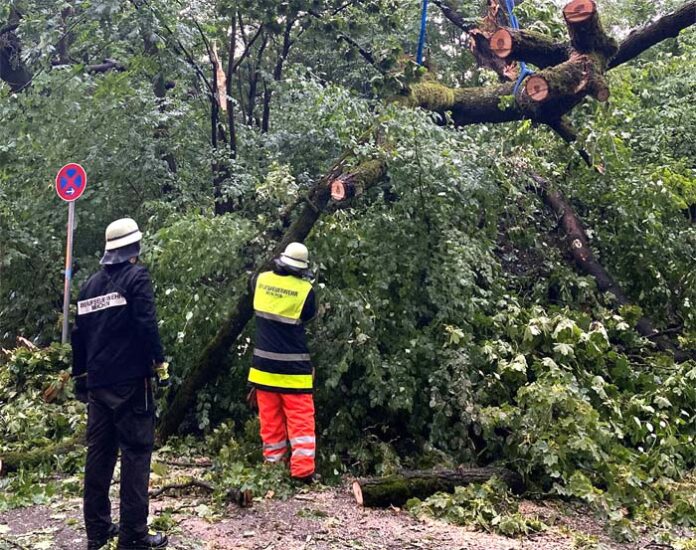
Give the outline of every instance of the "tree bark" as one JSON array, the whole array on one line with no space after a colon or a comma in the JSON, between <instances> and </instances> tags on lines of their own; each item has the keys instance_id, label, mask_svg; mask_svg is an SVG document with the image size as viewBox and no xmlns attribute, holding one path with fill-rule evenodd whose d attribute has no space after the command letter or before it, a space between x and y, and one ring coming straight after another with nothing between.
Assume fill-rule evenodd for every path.
<instances>
[{"instance_id":1,"label":"tree bark","mask_svg":"<svg viewBox=\"0 0 696 550\"><path fill-rule=\"evenodd\" d=\"M273 75L273 83L281 81L284 64L289 54L291 43L291 33L295 20L289 17L283 35L283 43L274 68ZM270 122L270 105L273 92L273 88L269 86L265 86L264 90L262 124L261 129L262 133L268 133Z\"/></svg>"},{"instance_id":2,"label":"tree bark","mask_svg":"<svg viewBox=\"0 0 696 550\"><path fill-rule=\"evenodd\" d=\"M649 48L666 39L678 36L681 31L696 23L696 0L690 0L675 11L660 18L642 27L632 30L628 36L622 41L616 54L611 60L609 64L610 69L618 66L636 57Z\"/></svg>"},{"instance_id":3,"label":"tree bark","mask_svg":"<svg viewBox=\"0 0 696 550\"><path fill-rule=\"evenodd\" d=\"M261 76L260 68L265 50L268 42L268 37L267 33L264 33L255 63L249 65L249 85L247 111L247 124L250 126L254 124L255 120L254 114L255 110L258 83Z\"/></svg>"},{"instance_id":4,"label":"tree bark","mask_svg":"<svg viewBox=\"0 0 696 550\"><path fill-rule=\"evenodd\" d=\"M232 98L232 81L235 71L235 62L237 31L237 20L236 13L233 13L232 20L232 25L228 50L228 62L226 84L226 91L228 98ZM230 135L229 143L230 155L233 160L237 158L237 136L236 125L234 115L234 101L229 100L228 105L227 116Z\"/></svg>"},{"instance_id":5,"label":"tree bark","mask_svg":"<svg viewBox=\"0 0 696 550\"><path fill-rule=\"evenodd\" d=\"M216 379L226 369L229 350L241 334L253 314L251 289L247 288L239 297L235 307L227 317L214 338L205 348L200 359L185 378L171 403L161 418L158 433L162 440L176 433L185 416L192 408L199 390ZM264 259L255 270L255 275L269 267L273 258L277 257L290 242L304 241L321 215L330 203L331 195L330 183L344 172L343 161L339 161L309 192L305 199L297 203L294 209L300 211L294 221L284 233L270 256ZM364 188L368 188L381 180L386 173L386 164L382 159L365 160L349 171L351 182Z\"/></svg>"},{"instance_id":6,"label":"tree bark","mask_svg":"<svg viewBox=\"0 0 696 550\"><path fill-rule=\"evenodd\" d=\"M524 61L532 64L542 69L562 63L569 59L570 51L569 44L557 42L540 33L526 30L517 30L509 28L500 28L490 38L490 49L498 56L506 60Z\"/></svg>"},{"instance_id":7,"label":"tree bark","mask_svg":"<svg viewBox=\"0 0 696 550\"><path fill-rule=\"evenodd\" d=\"M611 293L615 298L616 304L620 306L631 305L630 301L619 285L596 258L590 246L588 237L581 221L574 211L571 205L560 191L552 186L550 182L538 174L530 174L536 185L534 190L542 199L545 205L553 211L559 218L562 227L566 235L568 250L575 263L578 270L582 273L593 277L600 291ZM635 330L644 337L652 339L660 350L673 353L676 361L683 361L693 358L693 356L676 348L669 338L659 335L652 321L646 317L642 317L635 326Z\"/></svg>"},{"instance_id":8,"label":"tree bark","mask_svg":"<svg viewBox=\"0 0 696 550\"><path fill-rule=\"evenodd\" d=\"M429 470L407 471L381 478L364 478L355 480L352 485L353 493L359 505L367 507L377 507L402 506L411 498L425 499L438 492L444 492L453 493L456 487L476 483L483 483L496 476L503 480L515 494L522 494L525 488L521 478L518 474L503 468L488 467L484 468L462 468L455 470Z\"/></svg>"},{"instance_id":9,"label":"tree bark","mask_svg":"<svg viewBox=\"0 0 696 550\"><path fill-rule=\"evenodd\" d=\"M21 59L21 42L15 31L19 26L22 16L17 7L12 7L7 25L0 29L0 79L6 82L15 93L22 91L30 85L32 79L32 75L29 69Z\"/></svg>"},{"instance_id":10,"label":"tree bark","mask_svg":"<svg viewBox=\"0 0 696 550\"><path fill-rule=\"evenodd\" d=\"M611 37L607 35L602 26L596 3L592 0L572 0L562 9L573 49L582 54L598 53L602 57L609 60L618 50L617 42Z\"/></svg>"},{"instance_id":11,"label":"tree bark","mask_svg":"<svg viewBox=\"0 0 696 550\"><path fill-rule=\"evenodd\" d=\"M55 443L25 451L8 452L0 455L0 475L9 472L17 471L20 467L29 468L33 468L43 463L49 462L57 456L66 454L75 450L79 447L85 445L85 436L84 431L81 431L71 438Z\"/></svg>"}]
</instances>

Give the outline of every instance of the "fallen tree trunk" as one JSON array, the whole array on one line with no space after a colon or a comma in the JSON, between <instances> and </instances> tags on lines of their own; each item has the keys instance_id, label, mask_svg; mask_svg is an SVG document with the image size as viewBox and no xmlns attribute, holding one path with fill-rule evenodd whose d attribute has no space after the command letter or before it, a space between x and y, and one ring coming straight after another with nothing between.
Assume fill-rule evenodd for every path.
<instances>
[{"instance_id":1,"label":"fallen tree trunk","mask_svg":"<svg viewBox=\"0 0 696 550\"><path fill-rule=\"evenodd\" d=\"M462 486L474 483L483 483L495 476L503 480L515 494L522 494L525 488L521 476L505 468L485 467L483 468L461 468L454 470L427 470L405 471L401 473L379 478L364 478L355 480L352 485L353 493L359 505L367 507L403 506L410 498L424 499L438 492L445 492L452 493L457 486Z\"/></svg>"},{"instance_id":2,"label":"fallen tree trunk","mask_svg":"<svg viewBox=\"0 0 696 550\"><path fill-rule=\"evenodd\" d=\"M201 358L186 377L171 403L161 418L158 433L159 437L163 440L176 433L189 410L191 410L199 390L220 375L228 365L227 360L229 350L253 316L252 297L251 289L247 288L243 294L238 298L236 306L228 316L214 338L205 348ZM352 169L344 171L343 160L339 161L310 191L304 200L297 203L295 209L301 209L300 213L284 233L270 256L264 259L255 270L256 274L269 267L273 258L277 257L290 242L303 241L309 234L322 213L326 210L331 200L331 190L334 180L340 177L342 182L348 183L356 188L366 189L381 180L386 173L386 162L381 159L370 159L362 162Z\"/></svg>"},{"instance_id":3,"label":"fallen tree trunk","mask_svg":"<svg viewBox=\"0 0 696 550\"><path fill-rule=\"evenodd\" d=\"M56 457L76 450L81 446L85 446L85 436L84 432L79 432L70 439L25 451L17 451L0 454L0 475L5 473L17 471L20 467L27 468L32 468L52 460Z\"/></svg>"}]
</instances>

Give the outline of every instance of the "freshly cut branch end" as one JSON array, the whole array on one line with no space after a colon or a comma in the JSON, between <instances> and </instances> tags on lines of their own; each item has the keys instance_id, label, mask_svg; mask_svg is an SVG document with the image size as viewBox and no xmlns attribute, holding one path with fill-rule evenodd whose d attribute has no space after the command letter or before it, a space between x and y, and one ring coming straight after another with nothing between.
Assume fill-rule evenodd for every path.
<instances>
[{"instance_id":1,"label":"freshly cut branch end","mask_svg":"<svg viewBox=\"0 0 696 550\"><path fill-rule=\"evenodd\" d=\"M525 90L528 96L533 100L537 102L545 101L549 96L549 85L547 81L544 77L537 75L532 75L527 80L525 84Z\"/></svg>"},{"instance_id":2,"label":"freshly cut branch end","mask_svg":"<svg viewBox=\"0 0 696 550\"><path fill-rule=\"evenodd\" d=\"M597 6L593 0L573 0L563 8L563 13L565 20L569 23L578 23L586 21L592 18L597 11Z\"/></svg>"},{"instance_id":3,"label":"freshly cut branch end","mask_svg":"<svg viewBox=\"0 0 696 550\"><path fill-rule=\"evenodd\" d=\"M585 54L596 52L604 58L604 62L612 57L618 50L618 43L605 32L602 26L596 3L592 0L573 0L564 7L563 12L572 46L577 52Z\"/></svg>"},{"instance_id":4,"label":"freshly cut branch end","mask_svg":"<svg viewBox=\"0 0 696 550\"><path fill-rule=\"evenodd\" d=\"M337 178L330 183L331 195L331 199L336 202L341 202L349 199L357 195L358 192L353 183L345 175Z\"/></svg>"},{"instance_id":5,"label":"freshly cut branch end","mask_svg":"<svg viewBox=\"0 0 696 550\"><path fill-rule=\"evenodd\" d=\"M358 481L354 481L352 485L352 488L354 496L358 505L363 506L364 502L362 490L359 482Z\"/></svg>"},{"instance_id":6,"label":"freshly cut branch end","mask_svg":"<svg viewBox=\"0 0 696 550\"><path fill-rule=\"evenodd\" d=\"M511 34L506 28L501 28L492 35L490 39L490 46L492 51L499 57L503 59L507 58L512 53L513 45L513 39Z\"/></svg>"}]
</instances>

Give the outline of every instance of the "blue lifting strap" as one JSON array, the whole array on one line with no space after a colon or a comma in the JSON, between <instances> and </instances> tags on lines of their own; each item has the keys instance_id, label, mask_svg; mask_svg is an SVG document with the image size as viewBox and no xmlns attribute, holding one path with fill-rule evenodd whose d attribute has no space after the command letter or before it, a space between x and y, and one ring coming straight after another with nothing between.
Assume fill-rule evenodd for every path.
<instances>
[{"instance_id":1,"label":"blue lifting strap","mask_svg":"<svg viewBox=\"0 0 696 550\"><path fill-rule=\"evenodd\" d=\"M422 5L420 32L416 57L418 65L422 65L423 57L423 53L426 35L427 12L428 4L428 0L423 0Z\"/></svg>"},{"instance_id":2,"label":"blue lifting strap","mask_svg":"<svg viewBox=\"0 0 696 550\"><path fill-rule=\"evenodd\" d=\"M515 0L505 0L505 1L510 27L516 30L520 30L519 22L514 13L515 4ZM515 84L513 94L516 96L522 81L528 76L535 72L529 69L524 61L521 61L519 65L519 75Z\"/></svg>"}]
</instances>

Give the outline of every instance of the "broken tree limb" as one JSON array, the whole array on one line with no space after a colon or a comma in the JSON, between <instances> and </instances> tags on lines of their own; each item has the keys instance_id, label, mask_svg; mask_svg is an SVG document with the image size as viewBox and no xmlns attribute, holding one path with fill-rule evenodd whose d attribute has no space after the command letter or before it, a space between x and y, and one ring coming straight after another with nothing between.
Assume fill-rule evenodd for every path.
<instances>
[{"instance_id":1,"label":"broken tree limb","mask_svg":"<svg viewBox=\"0 0 696 550\"><path fill-rule=\"evenodd\" d=\"M568 246L568 251L572 257L579 271L594 278L600 291L612 293L618 306L631 305L630 301L619 285L596 258L590 246L588 237L581 221L574 211L570 203L560 191L552 186L548 180L537 174L532 173L530 177L536 183L534 190L548 207L558 216L562 227L566 235ZM659 350L673 353L676 361L681 362L694 357L690 354L678 349L667 337L655 336L658 332L649 318L643 316L636 324L635 329L639 334L654 341Z\"/></svg>"},{"instance_id":2,"label":"broken tree limb","mask_svg":"<svg viewBox=\"0 0 696 550\"><path fill-rule=\"evenodd\" d=\"M186 481L178 483L172 483L150 491L148 496L153 500L168 492L173 491L184 491L195 488L201 489L209 493L213 493L216 489L214 485L202 480L192 478ZM228 489L225 493L225 500L229 502L233 502L242 507L251 507L253 500L253 496L251 490Z\"/></svg>"},{"instance_id":3,"label":"broken tree limb","mask_svg":"<svg viewBox=\"0 0 696 550\"><path fill-rule=\"evenodd\" d=\"M605 58L609 58L615 54L618 49L616 41L605 32L601 23L596 4L593 0L572 0L562 9L573 49L580 53L587 54L596 52Z\"/></svg>"},{"instance_id":4,"label":"broken tree limb","mask_svg":"<svg viewBox=\"0 0 696 550\"><path fill-rule=\"evenodd\" d=\"M626 38L622 41L616 54L610 61L609 68L614 68L636 57L649 48L666 39L678 36L681 31L696 23L696 0L690 0L673 12L662 17L642 27L632 30Z\"/></svg>"},{"instance_id":5,"label":"broken tree limb","mask_svg":"<svg viewBox=\"0 0 696 550\"><path fill-rule=\"evenodd\" d=\"M554 66L567 61L570 55L570 49L568 44L560 43L540 33L526 30L517 30L509 28L500 28L489 39L491 50L499 57L506 60L523 61L534 65L542 69L547 67Z\"/></svg>"},{"instance_id":6,"label":"broken tree limb","mask_svg":"<svg viewBox=\"0 0 696 550\"><path fill-rule=\"evenodd\" d=\"M495 476L504 481L516 495L523 493L525 488L521 476L505 468L485 467L483 468L461 468L454 470L425 470L407 471L380 478L364 478L355 480L352 485L353 493L358 504L367 507L376 507L403 506L409 499L414 498L424 499L438 492L454 492L456 487L476 483L483 483Z\"/></svg>"},{"instance_id":7,"label":"broken tree limb","mask_svg":"<svg viewBox=\"0 0 696 550\"><path fill-rule=\"evenodd\" d=\"M205 348L199 360L186 377L160 420L158 435L163 440L176 433L189 410L193 407L198 393L205 385L214 381L228 366L227 360L230 349L253 316L252 293L249 287L238 298L236 306L227 317L213 339ZM346 170L342 159L311 189L304 200L297 203L293 209L300 212L281 237L272 254L261 262L255 271L256 274L269 267L273 258L277 257L290 242L304 241L328 205L331 197L331 182L345 172L352 183L365 189L379 182L386 175L386 162L382 159L371 159L363 161L352 169Z\"/></svg>"},{"instance_id":8,"label":"broken tree limb","mask_svg":"<svg viewBox=\"0 0 696 550\"><path fill-rule=\"evenodd\" d=\"M71 438L55 443L25 451L15 451L0 454L0 475L9 472L15 471L22 467L25 468L32 468L44 463L52 461L55 457L69 453L85 445L85 436L84 431L80 431Z\"/></svg>"}]
</instances>

